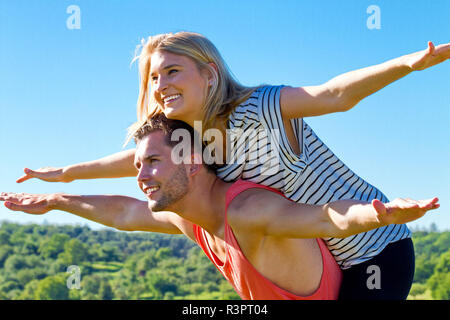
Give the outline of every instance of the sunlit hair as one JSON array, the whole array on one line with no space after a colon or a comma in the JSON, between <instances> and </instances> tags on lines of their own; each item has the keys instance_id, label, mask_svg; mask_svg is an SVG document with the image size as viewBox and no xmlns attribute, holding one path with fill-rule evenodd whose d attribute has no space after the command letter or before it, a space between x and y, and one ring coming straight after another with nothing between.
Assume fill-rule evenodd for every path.
<instances>
[{"instance_id":1,"label":"sunlit hair","mask_svg":"<svg viewBox=\"0 0 450 320\"><path fill-rule=\"evenodd\" d=\"M163 107L156 102L151 92L150 70L151 68L151 55L157 51L163 51L191 58L195 63L200 71L207 70L213 75L213 80L212 85L208 92L205 104L203 109L204 113L202 127L204 131L219 124L223 125L236 106L248 99L251 94L257 87L247 87L240 84L234 77L221 56L214 44L201 34L189 32L179 32L175 33L168 33L150 36L147 40L143 39L136 49L135 57L132 62L138 61L138 65L140 80L139 94L137 104L137 115L138 121L129 128L129 138L132 137L134 132L145 122L147 118L163 112ZM208 64L213 63L217 68L217 72L213 67Z\"/></svg>"},{"instance_id":2,"label":"sunlit hair","mask_svg":"<svg viewBox=\"0 0 450 320\"><path fill-rule=\"evenodd\" d=\"M164 135L166 144L172 148L180 143L178 139L172 140L173 133L178 130L185 130L190 141L191 152L195 152L195 143L199 143L199 149L203 155L204 146L198 136L192 127L188 124L180 120L168 119L166 117L162 112L152 117L149 117L140 127L136 129L133 135L133 139L136 145L137 145L146 137L151 133L157 131L161 131ZM204 167L210 172L215 174L217 167L215 164L208 164L203 162Z\"/></svg>"},{"instance_id":3,"label":"sunlit hair","mask_svg":"<svg viewBox=\"0 0 450 320\"><path fill-rule=\"evenodd\" d=\"M165 137L166 144L172 147L180 143L171 139L173 132L179 129L186 130L186 131L191 139L191 146L193 149L193 144L195 140L195 136L194 129L188 124L182 121L178 120L171 119L167 119L164 114L160 113L150 118L146 121L134 132L133 138L136 145L144 138L151 133L155 131L162 131Z\"/></svg>"}]
</instances>

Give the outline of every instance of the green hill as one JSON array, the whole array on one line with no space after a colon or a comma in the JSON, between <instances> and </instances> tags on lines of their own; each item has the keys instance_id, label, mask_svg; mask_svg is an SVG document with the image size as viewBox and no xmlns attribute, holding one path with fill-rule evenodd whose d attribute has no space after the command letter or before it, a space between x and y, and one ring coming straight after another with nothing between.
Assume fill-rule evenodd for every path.
<instances>
[{"instance_id":1,"label":"green hill","mask_svg":"<svg viewBox=\"0 0 450 320\"><path fill-rule=\"evenodd\" d=\"M236 293L195 244L182 236L178 236L139 232L118 232L107 229L101 230L92 230L85 226L22 225L4 222L0 226L0 300L55 299L106 299L240 299ZM422 232L414 232L414 241L416 249L416 268L415 281L410 295L410 299L449 299L450 291L449 265L450 261L450 232Z\"/></svg>"}]
</instances>

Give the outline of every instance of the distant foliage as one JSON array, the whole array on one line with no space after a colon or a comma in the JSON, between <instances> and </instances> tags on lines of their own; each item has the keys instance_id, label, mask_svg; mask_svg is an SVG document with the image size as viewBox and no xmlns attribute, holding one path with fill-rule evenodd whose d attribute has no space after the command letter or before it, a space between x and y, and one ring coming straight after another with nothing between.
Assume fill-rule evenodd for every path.
<instances>
[{"instance_id":1,"label":"distant foliage","mask_svg":"<svg viewBox=\"0 0 450 320\"><path fill-rule=\"evenodd\" d=\"M107 229L101 230L92 230L85 226L24 225L3 222L0 226L0 300L55 300L170 299L240 299L230 285L195 244L182 236L139 232L120 232ZM414 282L409 299L450 299L450 232L431 231L417 231L413 233L416 257L416 270ZM74 274L66 271L71 264L79 268L79 288L67 285L74 282Z\"/></svg>"},{"instance_id":2,"label":"distant foliage","mask_svg":"<svg viewBox=\"0 0 450 320\"><path fill-rule=\"evenodd\" d=\"M410 292L409 299L427 299L450 300L450 232L437 232L437 227L432 225L429 231L417 231L413 233L413 240L415 249L416 261L416 267L414 281L412 288Z\"/></svg>"},{"instance_id":3,"label":"distant foliage","mask_svg":"<svg viewBox=\"0 0 450 320\"><path fill-rule=\"evenodd\" d=\"M139 232L118 232L106 229L100 231L78 226L24 225L3 222L0 227L0 300L62 300L163 299L240 299L236 293L195 244L182 236L178 236ZM80 271L80 288L69 287L68 282L73 283L73 273L67 272L70 265L78 266Z\"/></svg>"}]
</instances>

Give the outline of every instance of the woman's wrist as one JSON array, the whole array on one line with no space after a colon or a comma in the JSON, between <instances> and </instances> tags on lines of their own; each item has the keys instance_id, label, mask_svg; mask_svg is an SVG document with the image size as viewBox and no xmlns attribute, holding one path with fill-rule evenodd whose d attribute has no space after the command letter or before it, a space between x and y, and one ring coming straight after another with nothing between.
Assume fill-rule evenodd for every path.
<instances>
[{"instance_id":1,"label":"woman's wrist","mask_svg":"<svg viewBox=\"0 0 450 320\"><path fill-rule=\"evenodd\" d=\"M75 181L74 174L76 169L75 166L71 165L69 166L63 167L61 173L61 182L63 182L68 183L73 181L74 179Z\"/></svg>"},{"instance_id":2,"label":"woman's wrist","mask_svg":"<svg viewBox=\"0 0 450 320\"><path fill-rule=\"evenodd\" d=\"M413 53L411 54L405 55L398 58L398 66L405 69L408 72L412 72L415 70L412 68L412 64L411 61L412 55L416 54L417 53Z\"/></svg>"}]
</instances>

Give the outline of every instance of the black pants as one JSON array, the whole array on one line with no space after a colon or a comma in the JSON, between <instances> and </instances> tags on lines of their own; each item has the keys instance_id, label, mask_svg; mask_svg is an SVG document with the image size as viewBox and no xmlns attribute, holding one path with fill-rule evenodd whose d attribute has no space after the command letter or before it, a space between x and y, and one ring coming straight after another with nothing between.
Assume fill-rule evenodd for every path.
<instances>
[{"instance_id":1,"label":"black pants","mask_svg":"<svg viewBox=\"0 0 450 320\"><path fill-rule=\"evenodd\" d=\"M373 258L363 263L355 265L348 269L343 270L343 279L339 295L339 300L405 300L409 293L413 281L415 266L415 259L413 243L411 239L407 238L390 244L383 249L382 252Z\"/></svg>"}]
</instances>

